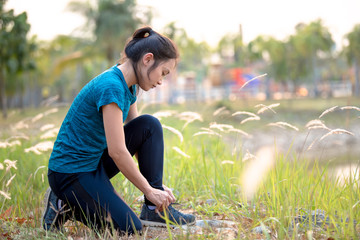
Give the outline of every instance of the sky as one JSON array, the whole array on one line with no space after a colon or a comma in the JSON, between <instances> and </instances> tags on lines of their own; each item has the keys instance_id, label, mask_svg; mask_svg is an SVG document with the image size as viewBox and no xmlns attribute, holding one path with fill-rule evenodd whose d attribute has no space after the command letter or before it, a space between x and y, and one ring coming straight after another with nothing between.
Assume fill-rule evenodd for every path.
<instances>
[{"instance_id":1,"label":"sky","mask_svg":"<svg viewBox=\"0 0 360 240\"><path fill-rule=\"evenodd\" d=\"M301 22L309 23L320 18L331 33L339 49L345 43L343 39L344 35L351 31L355 24L360 24L360 0L234 0L137 0L138 5L152 7L155 13L151 27L160 32L167 23L175 21L177 27L184 28L189 36L197 41L205 41L215 47L219 40L228 33L238 33L241 24L244 42L248 43L260 35L267 35L282 40L294 33L295 25ZM17 14L26 10L31 26L31 35L36 34L40 40L51 40L58 34L71 34L85 23L84 18L78 14L70 12L65 8L70 0L7 0L6 9L14 9Z\"/></svg>"}]
</instances>

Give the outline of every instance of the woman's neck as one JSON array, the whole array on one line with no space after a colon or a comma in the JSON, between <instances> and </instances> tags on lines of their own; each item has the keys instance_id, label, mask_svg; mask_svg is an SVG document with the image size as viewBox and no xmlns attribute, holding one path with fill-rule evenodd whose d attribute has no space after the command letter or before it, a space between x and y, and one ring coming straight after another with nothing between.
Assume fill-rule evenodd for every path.
<instances>
[{"instance_id":1,"label":"woman's neck","mask_svg":"<svg viewBox=\"0 0 360 240\"><path fill-rule=\"evenodd\" d=\"M133 66L130 60L126 60L124 63L117 66L121 71L123 75L128 86L129 87L131 87L133 85L137 84L137 79L134 70Z\"/></svg>"}]
</instances>

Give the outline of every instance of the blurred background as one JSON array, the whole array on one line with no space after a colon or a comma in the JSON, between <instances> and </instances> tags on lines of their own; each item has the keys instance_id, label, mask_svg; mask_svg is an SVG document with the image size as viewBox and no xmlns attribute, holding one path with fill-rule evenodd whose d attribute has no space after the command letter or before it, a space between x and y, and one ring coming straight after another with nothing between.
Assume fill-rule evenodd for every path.
<instances>
[{"instance_id":1,"label":"blurred background","mask_svg":"<svg viewBox=\"0 0 360 240\"><path fill-rule=\"evenodd\" d=\"M360 56L360 0L323 0L313 1L307 0L241 1L229 0L217 1L195 0L170 1L162 0L66 0L60 1L38 0L0 0L0 100L3 118L7 116L8 109L15 108L37 107L44 105L68 105L84 85L94 77L117 62L128 37L139 27L148 25L175 41L179 49L181 58L176 72L167 78L162 87L152 91L139 93L139 101L149 103L166 103L173 104L189 102L205 102L217 100L267 99L320 98L334 98L360 95L359 78Z\"/></svg>"}]
</instances>

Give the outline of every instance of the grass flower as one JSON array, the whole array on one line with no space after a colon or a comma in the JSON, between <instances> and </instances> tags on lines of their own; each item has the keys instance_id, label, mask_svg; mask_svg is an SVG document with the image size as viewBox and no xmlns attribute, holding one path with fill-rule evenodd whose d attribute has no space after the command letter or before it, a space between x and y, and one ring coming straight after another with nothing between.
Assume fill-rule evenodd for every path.
<instances>
[{"instance_id":1,"label":"grass flower","mask_svg":"<svg viewBox=\"0 0 360 240\"><path fill-rule=\"evenodd\" d=\"M277 113L272 109L279 106L281 104L279 103L274 103L276 104L271 104L267 106L263 104L259 104L254 107L258 108L256 107L261 107L257 112L257 114L260 114L266 111L267 110L269 110L273 112L273 113Z\"/></svg>"},{"instance_id":2,"label":"grass flower","mask_svg":"<svg viewBox=\"0 0 360 240\"><path fill-rule=\"evenodd\" d=\"M15 174L7 181L6 186L7 188L11 183L14 178L15 178L16 174Z\"/></svg>"},{"instance_id":3,"label":"grass flower","mask_svg":"<svg viewBox=\"0 0 360 240\"><path fill-rule=\"evenodd\" d=\"M247 81L241 86L239 90L240 90L245 87L245 86L249 84L253 81L262 77L266 76L267 74L266 73L261 75L260 75L253 78L248 81Z\"/></svg>"},{"instance_id":4,"label":"grass flower","mask_svg":"<svg viewBox=\"0 0 360 240\"><path fill-rule=\"evenodd\" d=\"M187 120L191 119L192 120L196 120L203 121L202 117L199 113L195 112L185 111L187 112L183 112L177 115L178 116L180 120Z\"/></svg>"},{"instance_id":5,"label":"grass flower","mask_svg":"<svg viewBox=\"0 0 360 240\"><path fill-rule=\"evenodd\" d=\"M57 108L53 108L51 109L50 109L46 111L42 114L44 114L44 116L50 115L50 114L58 112L60 110Z\"/></svg>"},{"instance_id":6,"label":"grass flower","mask_svg":"<svg viewBox=\"0 0 360 240\"><path fill-rule=\"evenodd\" d=\"M321 137L319 141L321 141L327 137L334 134L346 134L354 136L354 133L351 132L343 129L334 129L330 131L326 134Z\"/></svg>"},{"instance_id":7,"label":"grass flower","mask_svg":"<svg viewBox=\"0 0 360 240\"><path fill-rule=\"evenodd\" d=\"M342 110L353 110L360 111L360 108L353 106L346 106L339 108Z\"/></svg>"},{"instance_id":8,"label":"grass flower","mask_svg":"<svg viewBox=\"0 0 360 240\"><path fill-rule=\"evenodd\" d=\"M321 120L317 119L315 119L310 121L304 126L307 128L318 125L322 125L324 124Z\"/></svg>"},{"instance_id":9,"label":"grass flower","mask_svg":"<svg viewBox=\"0 0 360 240\"><path fill-rule=\"evenodd\" d=\"M203 122L203 118L202 117L199 113L194 112L190 112L188 110L187 112L183 112L177 115L177 117L181 120L182 120L186 121L182 129L185 129L186 126L192 122L196 121L197 120L201 122Z\"/></svg>"},{"instance_id":10,"label":"grass flower","mask_svg":"<svg viewBox=\"0 0 360 240\"><path fill-rule=\"evenodd\" d=\"M314 145L318 140L318 138L316 139L308 146L307 151L312 149Z\"/></svg>"},{"instance_id":11,"label":"grass flower","mask_svg":"<svg viewBox=\"0 0 360 240\"><path fill-rule=\"evenodd\" d=\"M277 122L273 123L269 123L268 126L273 126L282 127L280 128L288 127L295 130L295 131L299 131L300 130L296 127L288 123L284 122Z\"/></svg>"},{"instance_id":12,"label":"grass flower","mask_svg":"<svg viewBox=\"0 0 360 240\"><path fill-rule=\"evenodd\" d=\"M44 152L53 149L53 142L49 141L45 141L37 144L36 145L31 147L24 150L26 153L33 152L38 155L41 155L43 151Z\"/></svg>"},{"instance_id":13,"label":"grass flower","mask_svg":"<svg viewBox=\"0 0 360 240\"><path fill-rule=\"evenodd\" d=\"M313 126L308 128L309 130L314 129L321 129L330 130L328 131L332 130L324 125L315 125L317 126Z\"/></svg>"},{"instance_id":14,"label":"grass flower","mask_svg":"<svg viewBox=\"0 0 360 240\"><path fill-rule=\"evenodd\" d=\"M253 117L259 117L257 115L251 112L243 111L238 111L234 113L233 112L232 116L241 115L247 115Z\"/></svg>"},{"instance_id":15,"label":"grass flower","mask_svg":"<svg viewBox=\"0 0 360 240\"><path fill-rule=\"evenodd\" d=\"M217 116L218 115L227 108L224 106L222 107L221 107L217 109L213 112L213 116Z\"/></svg>"},{"instance_id":16,"label":"grass flower","mask_svg":"<svg viewBox=\"0 0 360 240\"><path fill-rule=\"evenodd\" d=\"M45 116L44 113L40 113L38 114L34 117L31 119L32 124L33 123L39 120Z\"/></svg>"},{"instance_id":17,"label":"grass flower","mask_svg":"<svg viewBox=\"0 0 360 240\"><path fill-rule=\"evenodd\" d=\"M175 146L174 146L171 148L181 155L186 158L190 158L190 156L177 147Z\"/></svg>"},{"instance_id":18,"label":"grass flower","mask_svg":"<svg viewBox=\"0 0 360 240\"><path fill-rule=\"evenodd\" d=\"M213 131L201 131L199 132L198 132L194 134L193 135L193 136L206 135L213 135L221 137L223 136L221 135L220 134Z\"/></svg>"},{"instance_id":19,"label":"grass flower","mask_svg":"<svg viewBox=\"0 0 360 240\"><path fill-rule=\"evenodd\" d=\"M338 106L335 106L330 108L325 110L319 117L319 119L325 115L334 111Z\"/></svg>"},{"instance_id":20,"label":"grass flower","mask_svg":"<svg viewBox=\"0 0 360 240\"><path fill-rule=\"evenodd\" d=\"M20 146L21 144L22 143L18 140L13 140L15 141L11 141L9 144L10 147L15 146Z\"/></svg>"},{"instance_id":21,"label":"grass flower","mask_svg":"<svg viewBox=\"0 0 360 240\"><path fill-rule=\"evenodd\" d=\"M41 166L39 167L38 167L34 173L34 179L36 176L37 172L41 169L46 168L46 166Z\"/></svg>"},{"instance_id":22,"label":"grass flower","mask_svg":"<svg viewBox=\"0 0 360 240\"><path fill-rule=\"evenodd\" d=\"M4 196L5 198L10 200L11 199L10 194L11 193L7 193L5 192L0 190L0 195Z\"/></svg>"},{"instance_id":23,"label":"grass flower","mask_svg":"<svg viewBox=\"0 0 360 240\"><path fill-rule=\"evenodd\" d=\"M29 137L23 134L24 135L16 135L12 136L5 140L8 141L9 141L13 139L20 139L29 140Z\"/></svg>"},{"instance_id":24,"label":"grass flower","mask_svg":"<svg viewBox=\"0 0 360 240\"><path fill-rule=\"evenodd\" d=\"M6 142L0 142L0 148L7 148L9 143L5 141Z\"/></svg>"},{"instance_id":25,"label":"grass flower","mask_svg":"<svg viewBox=\"0 0 360 240\"><path fill-rule=\"evenodd\" d=\"M163 124L162 125L163 128L168 130L178 136L180 140L180 142L183 142L183 138L184 140L183 136L180 131L172 127L167 126Z\"/></svg>"},{"instance_id":26,"label":"grass flower","mask_svg":"<svg viewBox=\"0 0 360 240\"><path fill-rule=\"evenodd\" d=\"M174 113L174 111L159 111L155 113L154 112L153 116L159 119L160 119L172 116Z\"/></svg>"},{"instance_id":27,"label":"grass flower","mask_svg":"<svg viewBox=\"0 0 360 240\"><path fill-rule=\"evenodd\" d=\"M256 157L256 156L252 154L248 151L247 152L242 159L243 162L257 158Z\"/></svg>"},{"instance_id":28,"label":"grass flower","mask_svg":"<svg viewBox=\"0 0 360 240\"><path fill-rule=\"evenodd\" d=\"M56 126L53 124L47 124L43 125L40 129L40 131L45 131L53 128Z\"/></svg>"},{"instance_id":29,"label":"grass flower","mask_svg":"<svg viewBox=\"0 0 360 240\"><path fill-rule=\"evenodd\" d=\"M32 119L31 117L31 122L33 123L38 121L44 117L50 115L50 114L58 112L60 110L57 108L53 108L51 109L50 109L44 112L45 113L40 113L35 116Z\"/></svg>"},{"instance_id":30,"label":"grass flower","mask_svg":"<svg viewBox=\"0 0 360 240\"><path fill-rule=\"evenodd\" d=\"M231 125L227 124L217 124L215 121L214 123L210 123L210 129L214 128L220 130L221 132L225 132L229 130L235 128Z\"/></svg>"},{"instance_id":31,"label":"grass flower","mask_svg":"<svg viewBox=\"0 0 360 240\"><path fill-rule=\"evenodd\" d=\"M241 121L240 124L243 124L249 121L256 121L260 120L260 117L256 116L257 117L249 117Z\"/></svg>"},{"instance_id":32,"label":"grass flower","mask_svg":"<svg viewBox=\"0 0 360 240\"><path fill-rule=\"evenodd\" d=\"M5 165L6 163L6 172L7 172L12 168L17 169L16 164L17 160L12 160L6 159L7 160L4 160Z\"/></svg>"},{"instance_id":33,"label":"grass flower","mask_svg":"<svg viewBox=\"0 0 360 240\"><path fill-rule=\"evenodd\" d=\"M342 101L330 101L340 109L355 115L355 121L348 119L348 116L333 114L326 116L330 123L324 121L325 110L319 119L321 111L309 122L303 120L317 110L319 98L315 108L306 101L300 110L304 117L296 120L305 132L295 132L286 119L295 119L284 109L279 111L276 104L267 103L256 105L250 101L243 105L250 112L239 111L232 114L235 118L219 119L235 106L242 109L237 102L230 102L232 108L200 108L205 112L181 112L182 107L171 106L170 111L161 111L154 113L155 117L168 119L172 124L163 126L164 132L170 138L165 138L166 143L170 148L170 157L167 162L165 181L177 190L177 194L185 202L184 211L197 213L198 217L214 221L229 217L235 222L234 228L239 236L249 239L258 237L267 238L275 235L278 239L305 238L307 233L314 231L312 238L327 237L327 232L334 238L357 239L360 232L349 224L358 219L359 201L358 196L359 172L357 155L355 163L348 152L355 150L359 139L356 129L359 119L358 108ZM5 217L15 220L21 216L32 222L41 217L38 208L41 197L40 194L48 184L46 177L48 150L52 148L53 142L47 141L45 136L50 137L60 123L61 115L66 113L66 109L60 108L59 118L55 117L45 124L46 116L58 110L43 111L43 118L32 124L31 116L19 122L8 120L1 122L0 145L7 149L0 149L1 160L0 167L3 178L0 199ZM324 230L304 227L304 232L295 232L290 226L301 209L334 209L336 205L336 211L328 211L328 218L332 223L324 225ZM69 231L52 235L56 238L70 238L75 235L81 237L112 239L117 237L110 234L110 229L104 234L92 232L84 226L72 223L65 226ZM121 174L114 181L114 187L123 189L124 200L134 206L137 212L140 206L135 199L138 190ZM143 237L160 236L178 238L196 238L200 235L191 231L188 235L175 229L166 229L149 228ZM9 222L9 236L24 236L33 232L34 237L38 236L34 223L24 228L15 221ZM207 229L197 226L195 230L200 229L202 236L211 239L228 238L227 228ZM279 129L262 126L271 123L284 129L276 141L268 141L267 137L273 137L273 130ZM349 130L339 129L329 129L326 125L341 122L343 117ZM330 146L320 139L327 141L330 134L348 134L356 137L341 136L332 140ZM296 133L299 137L294 139L294 144L286 151L288 144L288 134ZM302 154L311 141L314 141L311 146L318 147L317 151ZM246 118L244 122L262 120L261 122L253 122L248 130L239 122ZM262 236L252 229L259 224L264 230ZM216 199L217 205L203 204L205 199ZM261 149L255 154L252 149L257 149L268 142L270 146ZM23 131L13 131L15 125L22 128L29 127ZM251 202L239 198L239 193L243 193ZM185 131L180 128L198 120ZM20 132L27 132L29 137L21 136ZM249 142L252 133L258 137ZM352 168L343 165L343 158ZM337 159L329 165L327 160ZM336 171L338 163L343 169ZM294 103L292 110L299 110ZM24 148L32 154L24 154ZM241 210L244 214L232 214ZM18 148L19 143L27 146ZM311 129L327 129L323 130L310 131ZM347 152L343 156L342 147ZM345 179L344 184L340 184L341 179ZM217 120L210 120L214 115ZM279 155L274 153L279 148ZM243 206L242 210L234 209ZM184 160L179 165L179 159ZM251 109L247 107L257 105ZM278 120L272 120L275 116Z\"/></svg>"},{"instance_id":34,"label":"grass flower","mask_svg":"<svg viewBox=\"0 0 360 240\"><path fill-rule=\"evenodd\" d=\"M29 127L29 125L24 122L26 120L23 120L18 122L13 126L10 127L14 130L16 130L25 129L23 128L28 129Z\"/></svg>"},{"instance_id":35,"label":"grass flower","mask_svg":"<svg viewBox=\"0 0 360 240\"><path fill-rule=\"evenodd\" d=\"M318 138L313 141L309 146L307 149L308 150L312 149L315 143L318 142L319 142L328 137L331 135L336 134L346 134L354 136L354 133L348 131L343 129L333 129L333 130L326 128L330 131L329 132L323 135L320 139Z\"/></svg>"},{"instance_id":36,"label":"grass flower","mask_svg":"<svg viewBox=\"0 0 360 240\"><path fill-rule=\"evenodd\" d=\"M304 126L310 130L311 129L324 129L329 130L331 129L327 127L321 120L317 119L313 120L312 120L308 122L308 123Z\"/></svg>"},{"instance_id":37,"label":"grass flower","mask_svg":"<svg viewBox=\"0 0 360 240\"><path fill-rule=\"evenodd\" d=\"M53 128L55 129L51 129L46 132L40 136L40 139L45 139L52 138L56 137L60 129L58 128Z\"/></svg>"},{"instance_id":38,"label":"grass flower","mask_svg":"<svg viewBox=\"0 0 360 240\"><path fill-rule=\"evenodd\" d=\"M230 131L228 132L233 132L238 133L250 138L251 137L253 136L244 131L239 129L233 128L228 130Z\"/></svg>"},{"instance_id":39,"label":"grass flower","mask_svg":"<svg viewBox=\"0 0 360 240\"><path fill-rule=\"evenodd\" d=\"M13 140L15 141L7 142L0 142L0 148L4 148L16 146L16 145L20 146L21 144L22 143L18 140Z\"/></svg>"}]
</instances>

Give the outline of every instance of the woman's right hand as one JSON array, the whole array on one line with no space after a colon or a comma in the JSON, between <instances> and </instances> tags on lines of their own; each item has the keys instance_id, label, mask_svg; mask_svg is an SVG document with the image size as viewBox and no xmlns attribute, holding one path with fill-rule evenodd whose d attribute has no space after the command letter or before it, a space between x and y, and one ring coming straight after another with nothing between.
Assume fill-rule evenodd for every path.
<instances>
[{"instance_id":1,"label":"woman's right hand","mask_svg":"<svg viewBox=\"0 0 360 240\"><path fill-rule=\"evenodd\" d=\"M158 189L152 188L152 189L149 193L145 195L148 200L154 204L155 204L156 208L156 210L161 211L165 208L167 208L173 201L172 197L165 191L160 190Z\"/></svg>"}]
</instances>

